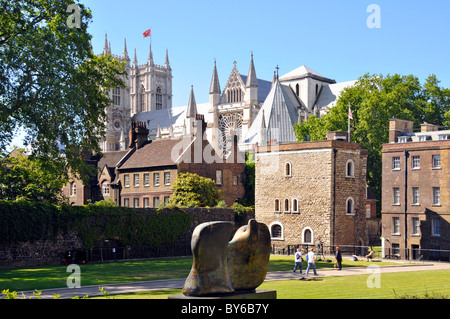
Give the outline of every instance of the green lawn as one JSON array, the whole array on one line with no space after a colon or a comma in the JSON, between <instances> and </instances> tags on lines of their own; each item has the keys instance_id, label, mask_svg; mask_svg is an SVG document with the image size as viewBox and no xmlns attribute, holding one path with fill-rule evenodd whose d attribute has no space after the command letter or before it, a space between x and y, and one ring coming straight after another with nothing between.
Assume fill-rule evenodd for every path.
<instances>
[{"instance_id":1,"label":"green lawn","mask_svg":"<svg viewBox=\"0 0 450 319\"><path fill-rule=\"evenodd\" d=\"M188 276L192 263L192 257L184 257L182 258L162 258L146 260L123 261L100 263L93 263L80 265L81 271L81 286L94 285L104 285L110 283L118 283L164 279L185 278ZM50 266L46 267L15 268L7 269L0 269L0 291L7 289L14 291L56 288L66 287L66 283L67 277L73 273L66 272L67 266ZM269 264L269 272L282 271L291 271L294 265L293 256L286 256L272 255ZM362 261L355 262L344 260L343 267L367 266L369 263ZM319 262L317 264L317 269L329 268L333 267L333 263ZM375 264L380 266L394 264L387 262L379 262ZM302 269L306 269L306 263Z\"/></svg>"},{"instance_id":2,"label":"green lawn","mask_svg":"<svg viewBox=\"0 0 450 319\"><path fill-rule=\"evenodd\" d=\"M370 275L339 276L341 277L314 277L307 280L302 280L298 279L294 280L272 281L263 283L258 289L277 290L277 299L380 299L411 298L450 298L450 270L442 271L429 271L390 273L381 274L380 281L380 288L368 288L367 281ZM170 289L109 296L106 298L119 299L167 299L169 295L181 294L181 289ZM104 299L104 297L96 297L93 299Z\"/></svg>"}]
</instances>

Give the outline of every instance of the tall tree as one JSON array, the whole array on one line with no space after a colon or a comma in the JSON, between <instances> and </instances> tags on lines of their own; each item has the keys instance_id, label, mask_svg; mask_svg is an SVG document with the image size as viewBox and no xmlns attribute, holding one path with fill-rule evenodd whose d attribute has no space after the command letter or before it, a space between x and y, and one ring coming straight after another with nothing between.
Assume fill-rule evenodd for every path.
<instances>
[{"instance_id":1,"label":"tall tree","mask_svg":"<svg viewBox=\"0 0 450 319\"><path fill-rule=\"evenodd\" d=\"M361 144L362 148L368 149L367 178L368 184L374 191L379 200L381 197L381 153L382 145L389 142L389 119L394 117L414 121L414 128L418 130L424 121L439 125L450 125L450 90L438 86L439 82L434 75L429 76L423 86L416 76L410 75L404 76L396 74L387 76L366 74L358 79L354 86L344 89L335 106L322 117L311 116L306 122L296 124L295 129L298 141L311 140L324 140L327 131L348 131L348 109L350 104L353 117L351 121L351 140Z\"/></svg>"},{"instance_id":2,"label":"tall tree","mask_svg":"<svg viewBox=\"0 0 450 319\"><path fill-rule=\"evenodd\" d=\"M125 85L120 76L124 74L123 64L115 60L110 56L95 56L90 45L91 35L87 32L88 26L92 19L91 11L80 3L70 0L0 0L0 83L0 151L4 151L14 136L18 128L23 128L26 133L25 144L31 145L35 155L51 161L65 161L75 175L87 169L80 157L83 148L99 152L98 142L104 131L106 119L105 108L111 103L107 93L112 88ZM72 15L81 22L75 25L71 22ZM74 3L77 10L72 10Z\"/></svg>"}]
</instances>

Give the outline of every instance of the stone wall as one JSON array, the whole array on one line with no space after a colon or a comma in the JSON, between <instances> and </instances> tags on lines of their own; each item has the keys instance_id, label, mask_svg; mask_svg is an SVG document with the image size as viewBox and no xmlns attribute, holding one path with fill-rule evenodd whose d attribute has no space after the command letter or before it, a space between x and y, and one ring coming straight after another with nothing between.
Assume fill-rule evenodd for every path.
<instances>
[{"instance_id":1,"label":"stone wall","mask_svg":"<svg viewBox=\"0 0 450 319\"><path fill-rule=\"evenodd\" d=\"M71 250L84 250L83 244L81 239L75 231L71 231L66 234L61 234L53 240L40 240L32 242L25 242L13 244L0 244L0 267L23 267L41 265L55 265L60 264L65 253ZM226 208L186 208L185 210L189 215L193 216L193 222L189 231L176 242L172 246L187 246L189 249L192 233L196 226L202 223L212 221L229 221L234 222L236 219L236 214L232 209ZM141 252L134 255L144 257L155 257L154 254L158 253L158 249L142 249L139 247L131 247L130 251ZM250 211L244 223L249 219L254 217L254 212ZM100 241L99 245L104 245L104 241ZM120 245L120 239L115 241ZM237 223L236 229L241 226ZM128 257L134 258L131 253Z\"/></svg>"},{"instance_id":2,"label":"stone wall","mask_svg":"<svg viewBox=\"0 0 450 319\"><path fill-rule=\"evenodd\" d=\"M295 143L280 145L278 150L272 149L268 152L263 151L256 154L255 207L255 216L258 221L267 224L272 236L272 245L281 248L290 245L298 245L315 244L321 240L325 246L340 245L363 245L367 243L366 208L366 163L367 151L361 150L358 144L335 140L330 141ZM350 198L353 202L352 213L347 212L347 203ZM348 175L346 169L350 159L352 163L352 174ZM298 202L298 210L295 209L294 201ZM280 209L276 208L278 199ZM280 235L274 234L276 228ZM286 200L289 205L286 209Z\"/></svg>"}]
</instances>

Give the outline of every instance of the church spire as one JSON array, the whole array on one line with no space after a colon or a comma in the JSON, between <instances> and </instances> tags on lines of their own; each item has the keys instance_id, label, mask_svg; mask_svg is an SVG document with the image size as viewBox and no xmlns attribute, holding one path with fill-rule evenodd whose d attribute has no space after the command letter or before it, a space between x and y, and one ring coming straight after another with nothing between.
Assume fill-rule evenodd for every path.
<instances>
[{"instance_id":1,"label":"church spire","mask_svg":"<svg viewBox=\"0 0 450 319\"><path fill-rule=\"evenodd\" d=\"M216 64L216 60L214 60L214 66L212 78L210 88L210 92L208 93L213 94L217 93L219 94L221 93L219 80L217 72Z\"/></svg>"},{"instance_id":2,"label":"church spire","mask_svg":"<svg viewBox=\"0 0 450 319\"><path fill-rule=\"evenodd\" d=\"M189 101L186 113L186 118L195 118L197 114L197 110L195 98L193 89L193 85L191 85L191 89Z\"/></svg>"},{"instance_id":3,"label":"church spire","mask_svg":"<svg viewBox=\"0 0 450 319\"><path fill-rule=\"evenodd\" d=\"M136 48L134 50L134 54L133 67L136 68L138 67L138 63L137 59Z\"/></svg>"},{"instance_id":4,"label":"church spire","mask_svg":"<svg viewBox=\"0 0 450 319\"><path fill-rule=\"evenodd\" d=\"M166 49L166 53L165 66L166 69L170 69L170 65L168 55L168 49Z\"/></svg>"},{"instance_id":5,"label":"church spire","mask_svg":"<svg viewBox=\"0 0 450 319\"><path fill-rule=\"evenodd\" d=\"M247 79L246 87L248 88L251 87L258 87L258 83L255 70L253 59L253 53L251 53L251 59L248 76Z\"/></svg>"},{"instance_id":6,"label":"church spire","mask_svg":"<svg viewBox=\"0 0 450 319\"><path fill-rule=\"evenodd\" d=\"M104 55L110 54L108 44L107 34L105 31L105 40L103 52Z\"/></svg>"},{"instance_id":7,"label":"church spire","mask_svg":"<svg viewBox=\"0 0 450 319\"><path fill-rule=\"evenodd\" d=\"M127 50L126 38L124 38L124 44L123 55L123 59L128 60L129 60L129 58Z\"/></svg>"},{"instance_id":8,"label":"church spire","mask_svg":"<svg viewBox=\"0 0 450 319\"><path fill-rule=\"evenodd\" d=\"M154 65L153 54L152 55L151 40L150 42L149 55L148 60L148 64L152 66Z\"/></svg>"}]
</instances>

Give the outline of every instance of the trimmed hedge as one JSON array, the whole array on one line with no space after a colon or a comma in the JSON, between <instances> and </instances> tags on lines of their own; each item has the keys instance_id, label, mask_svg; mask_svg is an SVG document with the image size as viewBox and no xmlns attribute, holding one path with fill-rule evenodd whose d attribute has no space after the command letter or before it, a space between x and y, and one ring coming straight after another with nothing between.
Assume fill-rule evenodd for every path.
<instances>
[{"instance_id":1,"label":"trimmed hedge","mask_svg":"<svg viewBox=\"0 0 450 319\"><path fill-rule=\"evenodd\" d=\"M179 208L165 209L161 212L153 209L136 209L121 207L110 207L90 205L84 206L55 206L51 204L22 201L0 201L0 243L13 243L52 239L60 234L73 230L79 234L86 248L92 248L96 241L106 239L118 239L123 245L138 246L142 245L156 247L161 245L174 243L178 238L188 232L193 221L192 217Z\"/></svg>"}]
</instances>

